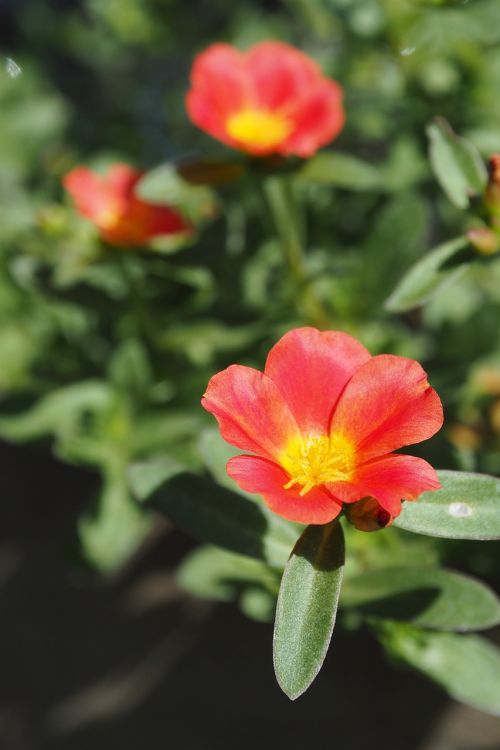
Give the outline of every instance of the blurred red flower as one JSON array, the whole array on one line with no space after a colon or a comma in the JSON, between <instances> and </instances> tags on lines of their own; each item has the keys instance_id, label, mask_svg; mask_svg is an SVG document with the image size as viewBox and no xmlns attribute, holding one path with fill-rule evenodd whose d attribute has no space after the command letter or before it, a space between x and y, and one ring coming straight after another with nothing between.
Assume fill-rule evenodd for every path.
<instances>
[{"instance_id":1,"label":"blurred red flower","mask_svg":"<svg viewBox=\"0 0 500 750\"><path fill-rule=\"evenodd\" d=\"M102 239L111 244L122 247L132 247L146 245L153 237L183 233L188 235L192 230L190 224L175 210L167 206L146 202L135 195L135 188L143 173L125 164L119 163L110 167L104 176L83 167L79 166L70 171L63 180L64 187L72 197L80 214L91 220L98 228Z\"/></svg>"},{"instance_id":2,"label":"blurred red flower","mask_svg":"<svg viewBox=\"0 0 500 750\"><path fill-rule=\"evenodd\" d=\"M278 42L269 41L257 44L244 54L228 44L214 44L195 58L191 74L192 87L187 96L186 105L189 116L193 123L214 137L230 146L256 156L275 154L309 157L337 136L344 124L344 113L342 105L342 89L336 82L324 77L316 63L305 54L291 46Z\"/></svg>"},{"instance_id":3,"label":"blurred red flower","mask_svg":"<svg viewBox=\"0 0 500 750\"><path fill-rule=\"evenodd\" d=\"M359 528L366 528L366 515L376 511L378 527L384 526L401 512L401 499L412 500L423 492L440 488L440 484L434 469L422 458L392 453L398 448L425 440L437 432L443 424L442 404L419 363L408 358L391 355L372 356L359 342L345 333L331 331L321 332L313 328L299 328L289 332L270 350L263 373L249 367L233 365L211 378L202 402L204 408L217 418L223 439L252 455L235 456L228 462L227 472L243 490L261 494L271 510L290 520L303 523L324 524L338 516L343 504L361 502Z\"/></svg>"}]
</instances>

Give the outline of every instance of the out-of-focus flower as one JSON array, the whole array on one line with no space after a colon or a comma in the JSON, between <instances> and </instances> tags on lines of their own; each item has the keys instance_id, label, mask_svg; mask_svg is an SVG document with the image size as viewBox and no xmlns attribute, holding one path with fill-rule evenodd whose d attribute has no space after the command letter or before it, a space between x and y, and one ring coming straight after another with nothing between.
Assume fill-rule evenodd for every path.
<instances>
[{"instance_id":1,"label":"out-of-focus flower","mask_svg":"<svg viewBox=\"0 0 500 750\"><path fill-rule=\"evenodd\" d=\"M469 451L474 451L478 449L481 443L481 436L479 432L471 427L460 423L455 423L450 425L447 431L447 436L449 440L454 446L460 450Z\"/></svg>"},{"instance_id":2,"label":"out-of-focus flower","mask_svg":"<svg viewBox=\"0 0 500 750\"><path fill-rule=\"evenodd\" d=\"M188 113L193 123L213 137L232 147L256 156L264 156L272 154L291 155L307 158L336 137L344 125L344 113L342 105L342 89L336 82L323 76L317 64L305 54L291 46L279 42L269 41L256 44L244 54L228 44L214 44L195 58L191 75L192 87L187 96L186 104Z\"/></svg>"},{"instance_id":3,"label":"out-of-focus flower","mask_svg":"<svg viewBox=\"0 0 500 750\"><path fill-rule=\"evenodd\" d=\"M78 166L68 173L63 180L64 187L72 197L80 214L91 220L98 227L101 238L110 244L122 247L135 247L145 245L155 237L168 235L189 234L192 230L190 224L175 210L169 207L144 201L135 194L135 187L144 174L125 164L120 163L114 165L102 176L84 167Z\"/></svg>"},{"instance_id":4,"label":"out-of-focus flower","mask_svg":"<svg viewBox=\"0 0 500 750\"><path fill-rule=\"evenodd\" d=\"M440 399L428 382L426 374L417 361L393 355L372 356L357 340L342 332L321 332L313 328L299 328L289 332L271 349L263 372L234 364L211 378L202 402L204 408L217 418L223 439L253 454L234 457L228 462L227 472L243 490L260 494L274 512L292 521L317 524L327 523L338 515L344 503L355 503L365 498L372 498L393 518L400 513L402 499L413 500L422 492L439 488L440 484L434 469L421 458L392 453L396 449L428 439L442 427L443 415Z\"/></svg>"}]
</instances>

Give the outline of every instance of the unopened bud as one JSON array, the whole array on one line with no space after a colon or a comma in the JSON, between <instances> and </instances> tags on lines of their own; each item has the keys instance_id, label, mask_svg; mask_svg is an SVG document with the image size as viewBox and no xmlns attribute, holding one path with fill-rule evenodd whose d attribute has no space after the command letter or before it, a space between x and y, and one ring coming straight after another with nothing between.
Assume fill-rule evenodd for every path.
<instances>
[{"instance_id":1,"label":"unopened bud","mask_svg":"<svg viewBox=\"0 0 500 750\"><path fill-rule=\"evenodd\" d=\"M476 250L485 255L491 255L497 252L500 248L500 238L493 230L486 228L475 228L477 229L472 229L467 232L467 236L470 242Z\"/></svg>"},{"instance_id":2,"label":"unopened bud","mask_svg":"<svg viewBox=\"0 0 500 750\"><path fill-rule=\"evenodd\" d=\"M378 531L390 525L395 518L380 505L376 499L372 497L366 497L355 503L347 505L346 514L348 521L359 530L369 532L374 531Z\"/></svg>"},{"instance_id":3,"label":"unopened bud","mask_svg":"<svg viewBox=\"0 0 500 750\"><path fill-rule=\"evenodd\" d=\"M489 159L488 165L489 179L485 194L485 202L490 211L495 214L500 214L500 154L493 154Z\"/></svg>"}]
</instances>

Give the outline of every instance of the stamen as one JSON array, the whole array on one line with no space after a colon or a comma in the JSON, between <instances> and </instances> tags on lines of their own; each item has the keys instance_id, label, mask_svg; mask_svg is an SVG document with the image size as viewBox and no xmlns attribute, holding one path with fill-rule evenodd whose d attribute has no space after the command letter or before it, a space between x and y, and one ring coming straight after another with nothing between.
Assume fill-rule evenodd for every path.
<instances>
[{"instance_id":1,"label":"stamen","mask_svg":"<svg viewBox=\"0 0 500 750\"><path fill-rule=\"evenodd\" d=\"M337 433L330 436L312 436L304 437L299 441L295 440L290 443L280 460L281 465L291 478L282 486L285 490L300 485L299 495L302 497L308 494L314 487L324 484L341 481L348 481L355 466L355 448L351 441L343 435Z\"/></svg>"}]
</instances>

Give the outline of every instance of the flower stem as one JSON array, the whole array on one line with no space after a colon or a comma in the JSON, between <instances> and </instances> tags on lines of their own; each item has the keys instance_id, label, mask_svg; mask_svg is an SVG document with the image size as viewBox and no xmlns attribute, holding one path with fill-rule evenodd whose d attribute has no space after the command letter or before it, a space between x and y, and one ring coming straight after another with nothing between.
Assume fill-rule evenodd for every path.
<instances>
[{"instance_id":1,"label":"flower stem","mask_svg":"<svg viewBox=\"0 0 500 750\"><path fill-rule=\"evenodd\" d=\"M265 196L279 237L283 255L297 290L300 309L309 320L322 328L330 328L330 318L325 308L314 292L310 282L303 253L299 209L294 195L290 178L285 175L268 177L263 184Z\"/></svg>"}]
</instances>

